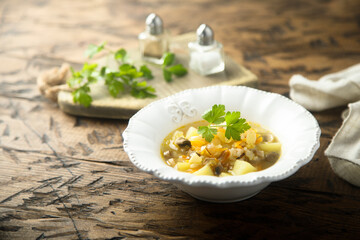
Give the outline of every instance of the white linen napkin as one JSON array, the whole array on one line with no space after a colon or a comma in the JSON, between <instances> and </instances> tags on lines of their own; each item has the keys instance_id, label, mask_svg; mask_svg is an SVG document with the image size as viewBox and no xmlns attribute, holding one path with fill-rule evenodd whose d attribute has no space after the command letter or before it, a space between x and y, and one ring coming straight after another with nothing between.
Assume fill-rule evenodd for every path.
<instances>
[{"instance_id":1,"label":"white linen napkin","mask_svg":"<svg viewBox=\"0 0 360 240\"><path fill-rule=\"evenodd\" d=\"M360 187L360 101L355 103L349 104L349 111L347 115L344 120L342 125L333 138L331 143L325 151L325 154L328 158L331 166L335 173L342 178L355 185Z\"/></svg>"},{"instance_id":2,"label":"white linen napkin","mask_svg":"<svg viewBox=\"0 0 360 240\"><path fill-rule=\"evenodd\" d=\"M345 105L360 100L360 64L357 64L342 71L324 76L317 81L310 80L300 75L296 75L292 76L289 83L290 87L290 97L296 102L302 105L309 110L315 111L319 111L335 107Z\"/></svg>"},{"instance_id":3,"label":"white linen napkin","mask_svg":"<svg viewBox=\"0 0 360 240\"><path fill-rule=\"evenodd\" d=\"M345 115L342 125L333 138L325 153L329 160L331 167L336 174L340 177L354 185L360 187L360 63L342 71L324 76L317 81L309 80L300 75L295 75L289 80L290 90L290 97L296 102L302 105L309 110L315 111L319 111L351 103L348 110Z\"/></svg>"}]
</instances>

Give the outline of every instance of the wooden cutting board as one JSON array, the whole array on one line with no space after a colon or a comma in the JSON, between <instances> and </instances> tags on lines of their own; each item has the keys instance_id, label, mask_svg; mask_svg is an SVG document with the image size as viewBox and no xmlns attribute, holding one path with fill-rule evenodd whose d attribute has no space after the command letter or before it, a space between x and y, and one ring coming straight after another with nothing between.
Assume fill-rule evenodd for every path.
<instances>
[{"instance_id":1,"label":"wooden cutting board","mask_svg":"<svg viewBox=\"0 0 360 240\"><path fill-rule=\"evenodd\" d=\"M192 88L197 88L215 85L244 85L252 87L257 87L257 77L243 66L238 64L228 56L225 56L225 71L220 73L207 76L202 76L192 71L188 68L189 60L188 48L187 47L188 42L196 40L195 32L178 36L172 39L170 47L171 51L176 54L176 62L182 64L189 69L187 76L179 78L174 77L173 82L168 83L163 79L161 67L148 63L144 63L153 71L154 79L147 82L156 89L157 98L137 99L128 94L119 95L117 98L113 98L108 92L106 87L103 82L99 82L90 86L91 90L91 95L93 99L91 106L87 108L81 105L73 103L71 92L60 91L58 98L58 102L61 109L68 114L80 116L105 118L124 119L128 119L140 109L153 101L160 99L181 91ZM139 52L136 49L128 51L131 58L136 66L144 64L141 60ZM111 59L107 58L99 60L99 65L104 65L111 66L115 64Z\"/></svg>"}]
</instances>

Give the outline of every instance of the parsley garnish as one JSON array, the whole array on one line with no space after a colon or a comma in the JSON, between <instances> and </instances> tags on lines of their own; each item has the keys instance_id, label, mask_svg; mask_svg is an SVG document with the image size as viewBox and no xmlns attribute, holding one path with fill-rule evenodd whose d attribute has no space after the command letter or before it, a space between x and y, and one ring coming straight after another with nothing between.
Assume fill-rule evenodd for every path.
<instances>
[{"instance_id":1,"label":"parsley garnish","mask_svg":"<svg viewBox=\"0 0 360 240\"><path fill-rule=\"evenodd\" d=\"M114 57L117 60L121 60L119 61L125 62L126 60L127 54L126 50L122 48L115 52Z\"/></svg>"},{"instance_id":2,"label":"parsley garnish","mask_svg":"<svg viewBox=\"0 0 360 240\"><path fill-rule=\"evenodd\" d=\"M240 118L241 115L239 111L229 112L229 111L225 113L225 106L220 104L219 105L215 105L209 110L202 115L202 118L208 122L209 122L209 126L200 126L198 129L198 133L202 135L202 136L206 141L211 142L217 133L217 127L226 127L225 136L228 139L240 140L241 138L240 134L244 132L249 129L250 129L250 125L246 121L244 118Z\"/></svg>"},{"instance_id":3,"label":"parsley garnish","mask_svg":"<svg viewBox=\"0 0 360 240\"><path fill-rule=\"evenodd\" d=\"M101 43L99 46L98 46L94 44L90 44L88 47L88 48L85 52L85 56L91 59L93 56L101 51L105 48L106 42Z\"/></svg>"},{"instance_id":4,"label":"parsley garnish","mask_svg":"<svg viewBox=\"0 0 360 240\"><path fill-rule=\"evenodd\" d=\"M140 68L140 72L142 72L144 77L149 80L153 79L154 78L152 74L152 72L146 65L142 65Z\"/></svg>"},{"instance_id":5,"label":"parsley garnish","mask_svg":"<svg viewBox=\"0 0 360 240\"><path fill-rule=\"evenodd\" d=\"M128 92L135 98L156 98L155 89L147 83L144 79L150 80L154 78L150 69L146 65L142 65L138 70L135 66L128 63L128 55L125 49L121 48L115 52L106 48L106 42L104 42L99 45L90 44L84 55L91 59L95 55L105 50L107 51L109 55L113 55L114 59L118 64L118 69L114 70L105 66L100 69L100 71L97 70L98 65L85 63L82 69L76 72L71 67L72 77L67 82L69 86L73 89L72 93L73 101L87 107L91 106L92 98L89 94L90 90L89 85L102 78L111 96L116 97L121 93ZM172 65L176 56L172 53L166 53L164 56L164 62L162 66L164 78L166 82L171 82L173 74L179 77L183 76L187 74L187 69L180 64Z\"/></svg>"},{"instance_id":6,"label":"parsley garnish","mask_svg":"<svg viewBox=\"0 0 360 240\"><path fill-rule=\"evenodd\" d=\"M178 77L181 77L187 74L187 69L182 66L184 65L179 64L171 66L174 62L175 58L175 54L171 53L165 53L163 57L163 62L162 66L163 72L163 76L166 82L172 82L172 76L173 74Z\"/></svg>"}]
</instances>

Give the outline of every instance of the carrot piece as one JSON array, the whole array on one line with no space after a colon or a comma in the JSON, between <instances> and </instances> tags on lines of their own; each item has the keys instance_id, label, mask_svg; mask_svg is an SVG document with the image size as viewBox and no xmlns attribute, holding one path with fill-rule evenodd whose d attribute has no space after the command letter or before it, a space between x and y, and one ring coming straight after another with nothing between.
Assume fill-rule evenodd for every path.
<instances>
[{"instance_id":1,"label":"carrot piece","mask_svg":"<svg viewBox=\"0 0 360 240\"><path fill-rule=\"evenodd\" d=\"M242 144L242 141L236 141L234 144L235 147L238 148L243 148L241 144Z\"/></svg>"},{"instance_id":2,"label":"carrot piece","mask_svg":"<svg viewBox=\"0 0 360 240\"><path fill-rule=\"evenodd\" d=\"M258 144L262 142L263 140L263 138L261 136L257 138L255 144Z\"/></svg>"}]
</instances>

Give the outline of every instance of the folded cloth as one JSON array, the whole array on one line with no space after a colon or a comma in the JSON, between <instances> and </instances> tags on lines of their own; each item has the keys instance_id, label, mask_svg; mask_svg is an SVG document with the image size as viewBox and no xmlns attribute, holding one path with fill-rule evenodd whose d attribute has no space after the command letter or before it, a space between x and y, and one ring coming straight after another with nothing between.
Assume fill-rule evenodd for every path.
<instances>
[{"instance_id":1,"label":"folded cloth","mask_svg":"<svg viewBox=\"0 0 360 240\"><path fill-rule=\"evenodd\" d=\"M325 155L328 157L331 167L336 174L340 177L354 185L360 187L360 64L358 64L336 73L326 75L317 81L310 80L300 75L295 75L289 80L290 90L290 97L296 102L302 105L309 110L315 111L319 111L348 104L349 109L343 112L343 116L344 120L342 125L333 138L331 143L325 151Z\"/></svg>"},{"instance_id":2,"label":"folded cloth","mask_svg":"<svg viewBox=\"0 0 360 240\"><path fill-rule=\"evenodd\" d=\"M331 166L335 173L339 176L352 184L360 187L360 101L355 103L349 104L349 111L342 125L333 138L331 143L325 151L325 154L328 158Z\"/></svg>"},{"instance_id":3,"label":"folded cloth","mask_svg":"<svg viewBox=\"0 0 360 240\"><path fill-rule=\"evenodd\" d=\"M326 75L321 78L317 81L310 80L300 75L296 75L292 76L289 83L290 87L290 97L296 102L302 105L309 110L315 111L319 111L335 107L345 105L360 100L360 64L357 64L342 71Z\"/></svg>"}]
</instances>

